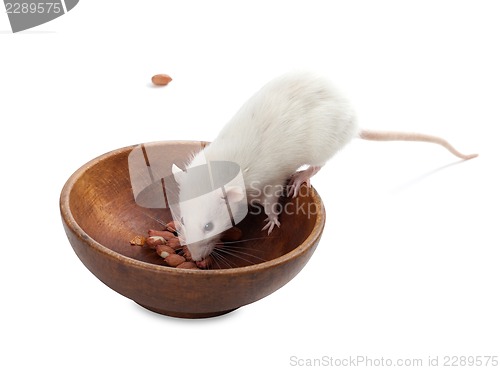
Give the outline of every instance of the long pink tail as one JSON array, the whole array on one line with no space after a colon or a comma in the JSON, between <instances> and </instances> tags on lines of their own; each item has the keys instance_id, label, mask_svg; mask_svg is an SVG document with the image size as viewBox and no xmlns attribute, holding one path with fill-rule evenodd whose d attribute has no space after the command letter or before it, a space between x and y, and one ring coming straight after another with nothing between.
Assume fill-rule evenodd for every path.
<instances>
[{"instance_id":1,"label":"long pink tail","mask_svg":"<svg viewBox=\"0 0 500 370\"><path fill-rule=\"evenodd\" d=\"M460 158L466 160L474 158L478 156L478 154L473 154L467 155L463 154L458 151L449 143L445 140L439 137L423 134L417 133L401 132L377 131L363 130L358 134L361 139L377 141L416 141L433 143L441 145L450 151L451 153Z\"/></svg>"}]
</instances>

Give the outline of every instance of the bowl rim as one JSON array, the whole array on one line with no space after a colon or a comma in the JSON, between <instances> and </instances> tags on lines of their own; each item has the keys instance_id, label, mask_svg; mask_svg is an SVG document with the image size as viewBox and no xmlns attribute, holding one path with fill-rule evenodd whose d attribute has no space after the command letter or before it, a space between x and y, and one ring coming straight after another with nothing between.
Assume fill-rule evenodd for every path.
<instances>
[{"instance_id":1,"label":"bowl rim","mask_svg":"<svg viewBox=\"0 0 500 370\"><path fill-rule=\"evenodd\" d=\"M85 240L90 247L103 254L121 263L127 264L137 268L159 272L183 275L197 274L214 275L232 275L263 270L284 264L299 257L316 245L320 238L324 228L326 215L324 205L318 192L311 185L312 193L312 199L320 211L316 215L316 221L311 232L302 243L289 252L277 258L267 261L247 266L224 269L216 269L210 270L178 269L167 266L153 264L132 258L119 253L103 245L95 240L83 230L74 218L71 211L70 204L70 195L74 185L79 178L90 168L100 162L105 160L110 157L129 151L138 146L143 145L161 145L192 144L198 141L178 140L165 140L131 145L113 150L105 153L89 161L76 170L66 181L61 191L60 198L60 210L63 221L80 239Z\"/></svg>"}]
</instances>

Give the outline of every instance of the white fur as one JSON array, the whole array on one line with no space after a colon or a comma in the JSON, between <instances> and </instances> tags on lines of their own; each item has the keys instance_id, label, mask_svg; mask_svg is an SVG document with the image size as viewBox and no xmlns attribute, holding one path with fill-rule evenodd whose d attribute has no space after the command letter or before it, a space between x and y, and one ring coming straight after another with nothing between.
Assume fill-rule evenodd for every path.
<instances>
[{"instance_id":1,"label":"white fur","mask_svg":"<svg viewBox=\"0 0 500 370\"><path fill-rule=\"evenodd\" d=\"M272 210L264 204L269 201L276 202L278 197L264 197L263 188L271 186L279 189L294 172L303 165L322 166L357 134L358 130L353 111L348 103L331 85L327 80L309 73L289 73L271 81L247 101L227 124L212 143L194 157L188 165L187 169L215 160L232 161L238 163L243 173L249 202L262 204L271 221L278 226L277 215L272 220ZM217 218L216 204L206 206L193 210L181 209L181 212L190 214L183 217L186 222L202 225L207 221ZM180 180L180 194L186 185Z\"/></svg>"},{"instance_id":2,"label":"white fur","mask_svg":"<svg viewBox=\"0 0 500 370\"><path fill-rule=\"evenodd\" d=\"M475 158L477 154L466 155L459 152L445 140L439 137L415 133L359 131L353 111L348 103L325 79L309 73L290 73L272 80L246 102L222 130L215 140L201 152L194 156L188 165L187 169L212 161L230 161L238 163L243 173L248 202L253 205L257 203L263 205L269 222L264 228L270 233L274 226L280 226L277 211L272 207L278 202L279 191L283 190L285 182L290 178L292 185L289 194L296 195L296 190L325 164L328 160L354 137L370 140L397 140L430 142L442 145L459 158L466 159ZM224 212L216 207L221 201L216 197L210 204L206 203L198 205L181 208L181 214L187 214L184 218L192 229L198 230L210 220L224 226ZM214 250L215 234L206 234L207 238L202 247L189 246L193 253L203 259ZM181 180L183 176L177 176L180 180L180 193L194 185ZM310 165L309 170L294 172L303 165Z\"/></svg>"},{"instance_id":3,"label":"white fur","mask_svg":"<svg viewBox=\"0 0 500 370\"><path fill-rule=\"evenodd\" d=\"M331 85L327 80L309 73L289 73L271 81L247 101L221 131L214 141L193 159L189 167L208 160L224 160L238 163L244 174L246 184L251 196L257 191L252 191L250 184L259 183L261 187L268 185L282 185L302 165L322 166L357 134L357 126L353 111L348 103Z\"/></svg>"}]
</instances>

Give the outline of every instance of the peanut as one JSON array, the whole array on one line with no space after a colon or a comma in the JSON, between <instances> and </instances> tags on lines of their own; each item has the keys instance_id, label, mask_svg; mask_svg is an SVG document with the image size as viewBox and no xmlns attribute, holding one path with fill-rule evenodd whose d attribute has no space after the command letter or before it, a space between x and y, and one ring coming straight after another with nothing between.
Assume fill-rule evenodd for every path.
<instances>
[{"instance_id":1,"label":"peanut","mask_svg":"<svg viewBox=\"0 0 500 370\"><path fill-rule=\"evenodd\" d=\"M168 245L172 248L179 248L181 246L179 238L172 238L168 240Z\"/></svg>"},{"instance_id":2,"label":"peanut","mask_svg":"<svg viewBox=\"0 0 500 370\"><path fill-rule=\"evenodd\" d=\"M167 264L172 267L175 267L186 261L186 260L184 257L177 254L170 254L164 259Z\"/></svg>"},{"instance_id":3,"label":"peanut","mask_svg":"<svg viewBox=\"0 0 500 370\"><path fill-rule=\"evenodd\" d=\"M211 256L209 255L204 259L200 261L196 261L196 265L201 269L205 269L209 268L213 261Z\"/></svg>"},{"instance_id":4,"label":"peanut","mask_svg":"<svg viewBox=\"0 0 500 370\"><path fill-rule=\"evenodd\" d=\"M168 84L172 81L172 79L169 75L165 74L157 74L152 77L152 83L156 85L163 86L167 85Z\"/></svg>"},{"instance_id":5,"label":"peanut","mask_svg":"<svg viewBox=\"0 0 500 370\"><path fill-rule=\"evenodd\" d=\"M175 250L170 247L166 245L157 245L156 247L156 251L159 256L163 258L165 258L169 256L171 254L175 254Z\"/></svg>"},{"instance_id":6,"label":"peanut","mask_svg":"<svg viewBox=\"0 0 500 370\"><path fill-rule=\"evenodd\" d=\"M178 222L176 221L169 221L166 226L166 230L170 231L171 232L176 233L180 228L180 226Z\"/></svg>"},{"instance_id":7,"label":"peanut","mask_svg":"<svg viewBox=\"0 0 500 370\"><path fill-rule=\"evenodd\" d=\"M144 246L144 245L146 242L146 238L142 236L135 236L130 242L131 245Z\"/></svg>"},{"instance_id":8,"label":"peanut","mask_svg":"<svg viewBox=\"0 0 500 370\"><path fill-rule=\"evenodd\" d=\"M148 235L151 236L160 236L167 240L168 240L175 237L176 236L172 233L174 232L166 231L162 231L151 229L148 231Z\"/></svg>"},{"instance_id":9,"label":"peanut","mask_svg":"<svg viewBox=\"0 0 500 370\"><path fill-rule=\"evenodd\" d=\"M184 257L189 261L193 259L192 258L191 253L187 247L188 246L184 246L182 250L183 252Z\"/></svg>"},{"instance_id":10,"label":"peanut","mask_svg":"<svg viewBox=\"0 0 500 370\"><path fill-rule=\"evenodd\" d=\"M160 236L151 236L146 239L146 245L148 245L150 247L154 247L158 245L163 245L167 244L167 240L164 238Z\"/></svg>"},{"instance_id":11,"label":"peanut","mask_svg":"<svg viewBox=\"0 0 500 370\"><path fill-rule=\"evenodd\" d=\"M176 266L176 268L189 269L198 269L198 268L195 262L191 261L186 261Z\"/></svg>"}]
</instances>

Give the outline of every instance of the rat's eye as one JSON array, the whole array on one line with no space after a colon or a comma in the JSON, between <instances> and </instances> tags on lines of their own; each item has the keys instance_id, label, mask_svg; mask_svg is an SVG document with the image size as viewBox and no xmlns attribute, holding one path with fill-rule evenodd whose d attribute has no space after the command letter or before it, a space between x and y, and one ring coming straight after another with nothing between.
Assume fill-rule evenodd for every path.
<instances>
[{"instance_id":1,"label":"rat's eye","mask_svg":"<svg viewBox=\"0 0 500 370\"><path fill-rule=\"evenodd\" d=\"M209 223L205 224L204 229L206 232L212 231L210 230L213 230L214 226L212 222L208 222Z\"/></svg>"}]
</instances>

